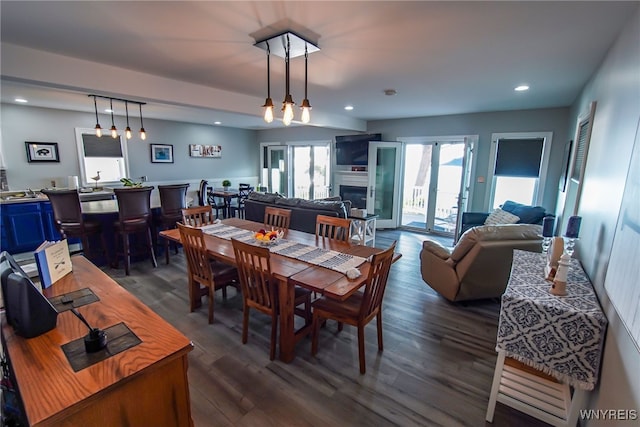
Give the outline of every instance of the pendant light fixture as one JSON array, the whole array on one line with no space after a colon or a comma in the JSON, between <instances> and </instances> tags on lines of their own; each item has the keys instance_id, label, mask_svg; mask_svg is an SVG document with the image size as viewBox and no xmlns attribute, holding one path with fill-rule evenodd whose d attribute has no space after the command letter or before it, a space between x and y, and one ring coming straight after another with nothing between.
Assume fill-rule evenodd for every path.
<instances>
[{"instance_id":1,"label":"pendant light fixture","mask_svg":"<svg viewBox=\"0 0 640 427\"><path fill-rule=\"evenodd\" d=\"M289 126L293 119L294 114L293 111L293 107L295 104L290 93L290 42L288 34L286 38L285 57L285 82L286 92L284 100L282 109L283 113L283 123L285 126Z\"/></svg>"},{"instance_id":2,"label":"pendant light fixture","mask_svg":"<svg viewBox=\"0 0 640 427\"><path fill-rule=\"evenodd\" d=\"M94 106L96 118L96 123L95 130L97 138L102 136L102 129L99 123L98 117L97 102L95 94L93 97L94 101Z\"/></svg>"},{"instance_id":3,"label":"pendant light fixture","mask_svg":"<svg viewBox=\"0 0 640 427\"><path fill-rule=\"evenodd\" d=\"M112 122L111 133L111 137L115 139L116 138L118 137L117 128L116 128L114 123L113 106L113 99L110 99L110 109Z\"/></svg>"},{"instance_id":4,"label":"pendant light fixture","mask_svg":"<svg viewBox=\"0 0 640 427\"><path fill-rule=\"evenodd\" d=\"M263 106L264 110L264 118L265 122L270 123L273 121L273 110L274 106L273 101L270 95L270 50L268 41L266 45L267 49L267 97Z\"/></svg>"},{"instance_id":5,"label":"pendant light fixture","mask_svg":"<svg viewBox=\"0 0 640 427\"><path fill-rule=\"evenodd\" d=\"M293 106L295 105L290 90L290 59L304 55L305 59L305 97L301 105L302 113L301 121L307 124L310 120L310 114L311 106L307 97L308 79L308 54L319 51L318 46L307 39L291 31L285 31L275 35L256 41L255 46L267 51L267 90L268 96L263 106L264 110L264 118L267 123L271 123L273 119L273 102L270 96L270 55L274 54L285 59L285 96L281 110L283 113L282 121L285 126L289 126L292 122L294 118L294 113Z\"/></svg>"},{"instance_id":6,"label":"pendant light fixture","mask_svg":"<svg viewBox=\"0 0 640 427\"><path fill-rule=\"evenodd\" d=\"M128 103L128 102L129 101L125 101L126 118L126 122L127 126L126 127L125 134L127 139L131 139L132 135L131 129L129 125Z\"/></svg>"},{"instance_id":7,"label":"pendant light fixture","mask_svg":"<svg viewBox=\"0 0 640 427\"><path fill-rule=\"evenodd\" d=\"M306 124L310 122L310 114L311 106L307 96L308 76L308 69L307 65L308 59L308 52L307 47L305 42L305 93L304 98L301 105L302 114L301 115L301 121Z\"/></svg>"},{"instance_id":8,"label":"pendant light fixture","mask_svg":"<svg viewBox=\"0 0 640 427\"><path fill-rule=\"evenodd\" d=\"M142 103L139 103L140 121L141 121L140 136L141 140L146 140L146 132L143 125L142 109Z\"/></svg>"},{"instance_id":9,"label":"pendant light fixture","mask_svg":"<svg viewBox=\"0 0 640 427\"><path fill-rule=\"evenodd\" d=\"M97 137L102 137L102 129L99 123L98 119L97 98L109 99L110 105L110 109L108 110L111 114L112 125L110 129L111 135L114 139L118 137L117 129L115 125L114 119L113 100L125 103L126 123L125 135L127 139L132 139L132 133L129 122L128 103L139 104L141 125L140 134L140 138L145 141L146 137L146 132L143 125L142 112L142 105L147 103L136 101L93 94L89 94L88 96L93 98L96 121L95 131Z\"/></svg>"}]
</instances>

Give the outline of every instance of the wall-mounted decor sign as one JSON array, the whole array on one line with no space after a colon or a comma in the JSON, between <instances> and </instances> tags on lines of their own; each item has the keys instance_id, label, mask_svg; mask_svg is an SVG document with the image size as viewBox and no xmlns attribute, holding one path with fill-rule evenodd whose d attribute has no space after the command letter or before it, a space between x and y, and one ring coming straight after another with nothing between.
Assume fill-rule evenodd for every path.
<instances>
[{"instance_id":1,"label":"wall-mounted decor sign","mask_svg":"<svg viewBox=\"0 0 640 427\"><path fill-rule=\"evenodd\" d=\"M173 156L173 146L165 144L150 144L151 154L151 163L174 163Z\"/></svg>"},{"instance_id":2,"label":"wall-mounted decor sign","mask_svg":"<svg viewBox=\"0 0 640 427\"><path fill-rule=\"evenodd\" d=\"M189 144L190 154L191 157L202 157L217 158L221 158L222 147L218 145L211 145Z\"/></svg>"},{"instance_id":3,"label":"wall-mounted decor sign","mask_svg":"<svg viewBox=\"0 0 640 427\"><path fill-rule=\"evenodd\" d=\"M58 143L46 142L25 142L28 162L60 162L58 151Z\"/></svg>"}]
</instances>

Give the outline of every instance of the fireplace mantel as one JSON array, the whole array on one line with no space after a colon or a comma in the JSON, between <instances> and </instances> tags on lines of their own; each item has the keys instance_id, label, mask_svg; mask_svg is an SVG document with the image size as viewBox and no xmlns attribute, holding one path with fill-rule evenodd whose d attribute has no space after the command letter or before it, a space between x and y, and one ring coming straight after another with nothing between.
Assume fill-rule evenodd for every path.
<instances>
[{"instance_id":1,"label":"fireplace mantel","mask_svg":"<svg viewBox=\"0 0 640 427\"><path fill-rule=\"evenodd\" d=\"M358 186L367 187L368 185L368 172L342 171L336 171L334 174L334 188L339 192L339 186L342 185Z\"/></svg>"}]
</instances>

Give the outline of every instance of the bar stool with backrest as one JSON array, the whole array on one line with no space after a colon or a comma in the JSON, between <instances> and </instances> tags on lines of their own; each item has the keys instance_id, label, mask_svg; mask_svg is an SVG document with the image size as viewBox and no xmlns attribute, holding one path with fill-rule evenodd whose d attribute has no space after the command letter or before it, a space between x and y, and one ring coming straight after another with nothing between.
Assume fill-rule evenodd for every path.
<instances>
[{"instance_id":1,"label":"bar stool with backrest","mask_svg":"<svg viewBox=\"0 0 640 427\"><path fill-rule=\"evenodd\" d=\"M182 220L182 209L186 208L186 199L187 189L190 184L176 184L174 185L159 185L158 188L161 204L160 215L156 220L156 231L176 228L176 223ZM166 264L169 264L169 239L164 239L164 247ZM178 253L178 247L177 243L173 242L174 249L176 254ZM157 233L154 232L154 236L157 240Z\"/></svg>"},{"instance_id":2,"label":"bar stool with backrest","mask_svg":"<svg viewBox=\"0 0 640 427\"><path fill-rule=\"evenodd\" d=\"M144 186L146 187L123 188L115 188L114 191L118 204L119 218L115 225L115 242L116 252L114 266L118 269L118 257L123 255L125 262L125 274L129 275L131 251L131 244L129 238L131 234L144 234L146 243L146 248L150 257L153 266L157 268L157 264L153 247L151 231L151 220L152 214L150 204L150 196L154 186ZM118 252L119 237L122 241L122 252Z\"/></svg>"},{"instance_id":3,"label":"bar stool with backrest","mask_svg":"<svg viewBox=\"0 0 640 427\"><path fill-rule=\"evenodd\" d=\"M192 312L201 304L200 300L203 295L208 295L208 320L209 324L213 323L214 313L214 295L216 290L222 289L223 299L227 297L227 286L233 286L238 288L238 274L236 268L230 265L210 259L207 250L203 232L201 229L178 224L181 240L187 260L189 287L190 311Z\"/></svg>"},{"instance_id":4,"label":"bar stool with backrest","mask_svg":"<svg viewBox=\"0 0 640 427\"><path fill-rule=\"evenodd\" d=\"M313 319L312 334L312 355L316 355L318 350L318 337L320 324L326 319L332 319L338 321L338 331L342 330L343 322L357 327L360 373L364 374L366 370L365 361L364 328L375 316L377 320L378 351L383 351L382 322L382 310L381 306L396 245L395 241L388 249L372 256L371 264L365 285L364 292L357 292L344 301L323 297L315 300L312 304Z\"/></svg>"},{"instance_id":5,"label":"bar stool with backrest","mask_svg":"<svg viewBox=\"0 0 640 427\"><path fill-rule=\"evenodd\" d=\"M82 248L86 255L89 256L88 252L94 253L90 246L89 236L93 235L99 235L107 264L109 264L109 258L105 238L102 232L102 227L101 222L85 220L82 214L78 190L42 190L41 192L49 198L52 206L56 228L65 239L72 238L80 238L82 243Z\"/></svg>"}]
</instances>

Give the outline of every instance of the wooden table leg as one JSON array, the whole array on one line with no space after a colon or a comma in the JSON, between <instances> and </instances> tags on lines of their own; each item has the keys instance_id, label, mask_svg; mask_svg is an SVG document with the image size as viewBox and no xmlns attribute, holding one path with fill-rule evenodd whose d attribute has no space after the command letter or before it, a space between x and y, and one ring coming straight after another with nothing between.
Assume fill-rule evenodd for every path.
<instances>
[{"instance_id":1,"label":"wooden table leg","mask_svg":"<svg viewBox=\"0 0 640 427\"><path fill-rule=\"evenodd\" d=\"M286 363L291 362L295 357L295 341L294 318L294 301L295 297L294 286L289 284L286 278L282 278L278 280L279 294L279 312L280 334L279 342L280 350L280 360Z\"/></svg>"}]
</instances>

